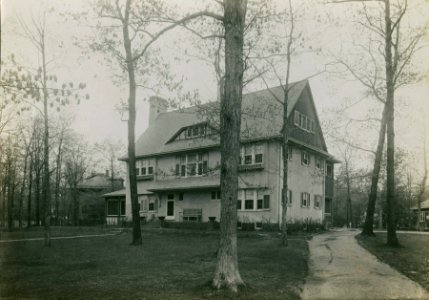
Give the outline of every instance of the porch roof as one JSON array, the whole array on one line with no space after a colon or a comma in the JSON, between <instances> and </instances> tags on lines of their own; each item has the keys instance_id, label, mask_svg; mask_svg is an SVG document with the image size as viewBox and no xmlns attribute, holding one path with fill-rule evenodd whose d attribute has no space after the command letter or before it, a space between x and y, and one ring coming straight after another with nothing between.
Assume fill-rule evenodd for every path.
<instances>
[{"instance_id":1,"label":"porch roof","mask_svg":"<svg viewBox=\"0 0 429 300\"><path fill-rule=\"evenodd\" d=\"M126 190L124 189L120 190L119 190L108 193L102 195L102 197L106 198L121 197L125 197L126 194Z\"/></svg>"}]
</instances>

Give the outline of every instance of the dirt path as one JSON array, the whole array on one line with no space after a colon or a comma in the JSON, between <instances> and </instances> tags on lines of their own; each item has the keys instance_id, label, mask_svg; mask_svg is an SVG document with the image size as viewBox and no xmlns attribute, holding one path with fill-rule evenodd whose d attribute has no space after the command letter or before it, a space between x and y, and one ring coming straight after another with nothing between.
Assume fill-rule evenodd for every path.
<instances>
[{"instance_id":1,"label":"dirt path","mask_svg":"<svg viewBox=\"0 0 429 300\"><path fill-rule=\"evenodd\" d=\"M309 269L309 273L301 295L302 299L416 299L429 299L429 293L419 285L386 264L382 263L374 256L360 246L355 239L355 235L359 233L358 231L337 230L324 234L316 236L309 242L310 254Z\"/></svg>"}]
</instances>

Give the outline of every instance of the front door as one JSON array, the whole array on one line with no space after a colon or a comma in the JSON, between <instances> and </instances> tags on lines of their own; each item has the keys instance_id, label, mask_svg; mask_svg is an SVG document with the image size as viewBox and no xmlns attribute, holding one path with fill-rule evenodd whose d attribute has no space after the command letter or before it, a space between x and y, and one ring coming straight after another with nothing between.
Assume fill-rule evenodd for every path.
<instances>
[{"instance_id":1,"label":"front door","mask_svg":"<svg viewBox=\"0 0 429 300\"><path fill-rule=\"evenodd\" d=\"M167 219L174 219L174 200L168 200L167 203Z\"/></svg>"}]
</instances>

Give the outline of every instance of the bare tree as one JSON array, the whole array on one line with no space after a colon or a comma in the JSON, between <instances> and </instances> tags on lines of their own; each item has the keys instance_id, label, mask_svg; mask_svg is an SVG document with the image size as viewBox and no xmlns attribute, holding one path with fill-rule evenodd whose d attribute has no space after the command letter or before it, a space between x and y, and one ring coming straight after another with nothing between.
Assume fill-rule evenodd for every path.
<instances>
[{"instance_id":1,"label":"bare tree","mask_svg":"<svg viewBox=\"0 0 429 300\"><path fill-rule=\"evenodd\" d=\"M379 163L382 157L380 152L383 148L384 138L383 130L386 130L387 138L387 226L388 231L387 240L388 245L394 246L399 244L396 234L395 207L395 179L394 154L395 150L394 129L394 104L395 90L408 83L418 81L418 76L411 66L411 62L414 55L419 48L419 43L427 28L420 30L406 37L401 31L401 24L408 7L407 1L393 3L389 0L347 0L343 1L332 1L336 3L353 2L361 3L362 7L363 17L358 23L368 30L370 34L368 46L362 46L370 60L370 66L359 61L360 66L366 69L353 66L341 59L338 60L354 77L368 89L369 93L384 104L381 126L374 165L371 191L367 212L367 219L364 226L363 234L373 235L372 228L377 186L378 182ZM373 2L377 12L373 13L368 7Z\"/></svg>"},{"instance_id":2,"label":"bare tree","mask_svg":"<svg viewBox=\"0 0 429 300\"><path fill-rule=\"evenodd\" d=\"M221 118L220 133L221 155L221 176L220 180L221 190L221 213L220 236L218 255L218 259L213 281L213 286L217 288L225 288L235 291L244 284L241 278L238 267L236 226L237 222L237 207L236 203L238 187L238 162L240 146L241 108L243 76L244 69L243 58L244 27L245 23L247 0L236 1L232 0L225 0L223 4L224 6L224 13L223 22L225 30L225 81L224 94L221 100Z\"/></svg>"}]
</instances>

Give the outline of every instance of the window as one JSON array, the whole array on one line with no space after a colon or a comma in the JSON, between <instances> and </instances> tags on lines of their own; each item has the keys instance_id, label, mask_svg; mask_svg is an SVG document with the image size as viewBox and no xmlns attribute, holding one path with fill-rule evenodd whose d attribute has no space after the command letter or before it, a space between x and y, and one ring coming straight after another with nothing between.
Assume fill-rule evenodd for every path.
<instances>
[{"instance_id":1,"label":"window","mask_svg":"<svg viewBox=\"0 0 429 300\"><path fill-rule=\"evenodd\" d=\"M240 190L238 191L237 200L237 210L242 210L242 190Z\"/></svg>"},{"instance_id":2,"label":"window","mask_svg":"<svg viewBox=\"0 0 429 300\"><path fill-rule=\"evenodd\" d=\"M184 193L182 192L180 192L178 196L179 200L179 201L183 201L184 199Z\"/></svg>"},{"instance_id":3,"label":"window","mask_svg":"<svg viewBox=\"0 0 429 300\"><path fill-rule=\"evenodd\" d=\"M253 190L246 190L245 193L245 210L253 210L254 208L254 199Z\"/></svg>"},{"instance_id":4,"label":"window","mask_svg":"<svg viewBox=\"0 0 429 300\"><path fill-rule=\"evenodd\" d=\"M155 209L155 203L154 202L150 202L149 205L149 211L154 211Z\"/></svg>"},{"instance_id":5,"label":"window","mask_svg":"<svg viewBox=\"0 0 429 300\"><path fill-rule=\"evenodd\" d=\"M248 165L257 164L262 164L263 162L263 144L247 144L241 147L240 156L240 161L239 159L240 164Z\"/></svg>"},{"instance_id":6,"label":"window","mask_svg":"<svg viewBox=\"0 0 429 300\"><path fill-rule=\"evenodd\" d=\"M308 152L304 151L301 152L301 156L302 160L301 161L302 165L308 165L306 166L310 165L310 156Z\"/></svg>"},{"instance_id":7,"label":"window","mask_svg":"<svg viewBox=\"0 0 429 300\"><path fill-rule=\"evenodd\" d=\"M136 176L139 176L139 168L136 168Z\"/></svg>"},{"instance_id":8,"label":"window","mask_svg":"<svg viewBox=\"0 0 429 300\"><path fill-rule=\"evenodd\" d=\"M423 210L420 214L420 222L426 222L426 212L424 211Z\"/></svg>"},{"instance_id":9,"label":"window","mask_svg":"<svg viewBox=\"0 0 429 300\"><path fill-rule=\"evenodd\" d=\"M157 211L158 206L158 202L157 198L146 196L148 195L142 195L144 196L139 196L140 207L141 208L139 209L145 212L151 211L149 212Z\"/></svg>"},{"instance_id":10,"label":"window","mask_svg":"<svg viewBox=\"0 0 429 300\"><path fill-rule=\"evenodd\" d=\"M139 167L140 171L140 175L143 176L148 175L152 175L153 173L153 162L149 159L144 159L142 160L138 160L137 163ZM139 175L138 173L137 175Z\"/></svg>"},{"instance_id":11,"label":"window","mask_svg":"<svg viewBox=\"0 0 429 300\"><path fill-rule=\"evenodd\" d=\"M167 199L172 200L170 199L174 199L174 194L168 194L167 197Z\"/></svg>"},{"instance_id":12,"label":"window","mask_svg":"<svg viewBox=\"0 0 429 300\"><path fill-rule=\"evenodd\" d=\"M306 192L302 192L301 195L301 207L310 207L310 194Z\"/></svg>"},{"instance_id":13,"label":"window","mask_svg":"<svg viewBox=\"0 0 429 300\"><path fill-rule=\"evenodd\" d=\"M208 153L191 153L189 154L185 154L180 156L176 156L175 175L179 177L195 176L207 174L208 170Z\"/></svg>"},{"instance_id":14,"label":"window","mask_svg":"<svg viewBox=\"0 0 429 300\"><path fill-rule=\"evenodd\" d=\"M316 167L320 170L323 170L324 168L324 162L322 158L318 157L315 158L316 162L314 163L316 163Z\"/></svg>"},{"instance_id":15,"label":"window","mask_svg":"<svg viewBox=\"0 0 429 300\"><path fill-rule=\"evenodd\" d=\"M321 208L322 200L322 196L320 195L314 195L314 208L319 209Z\"/></svg>"},{"instance_id":16,"label":"window","mask_svg":"<svg viewBox=\"0 0 429 300\"><path fill-rule=\"evenodd\" d=\"M264 190L258 190L257 193L257 209L269 209L270 207L270 195L266 195Z\"/></svg>"},{"instance_id":17,"label":"window","mask_svg":"<svg viewBox=\"0 0 429 300\"><path fill-rule=\"evenodd\" d=\"M308 115L303 114L298 111L295 110L294 115L294 125L308 132L313 133L314 133L315 127L315 121L307 116Z\"/></svg>"},{"instance_id":18,"label":"window","mask_svg":"<svg viewBox=\"0 0 429 300\"><path fill-rule=\"evenodd\" d=\"M212 200L216 200L221 199L220 191L212 191L211 194L211 198Z\"/></svg>"},{"instance_id":19,"label":"window","mask_svg":"<svg viewBox=\"0 0 429 300\"><path fill-rule=\"evenodd\" d=\"M184 137L182 133L179 137L179 139L183 138L187 139L192 138L203 136L205 136L207 131L207 124L198 124L186 128L184 131Z\"/></svg>"},{"instance_id":20,"label":"window","mask_svg":"<svg viewBox=\"0 0 429 300\"><path fill-rule=\"evenodd\" d=\"M326 167L326 176L329 177L333 177L333 168L332 164L327 164Z\"/></svg>"},{"instance_id":21,"label":"window","mask_svg":"<svg viewBox=\"0 0 429 300\"><path fill-rule=\"evenodd\" d=\"M288 160L291 160L292 158L292 147L290 146L289 145L287 149L288 151L287 156Z\"/></svg>"}]
</instances>

